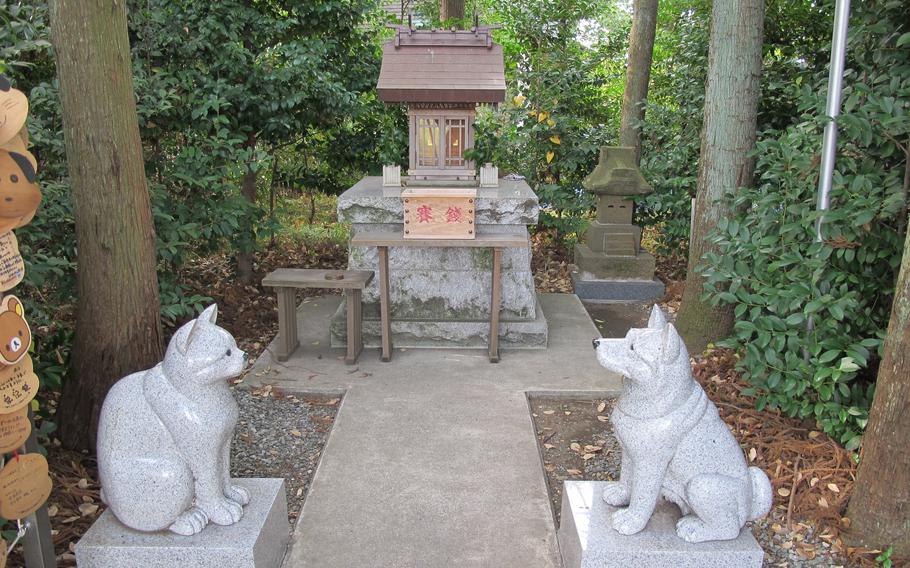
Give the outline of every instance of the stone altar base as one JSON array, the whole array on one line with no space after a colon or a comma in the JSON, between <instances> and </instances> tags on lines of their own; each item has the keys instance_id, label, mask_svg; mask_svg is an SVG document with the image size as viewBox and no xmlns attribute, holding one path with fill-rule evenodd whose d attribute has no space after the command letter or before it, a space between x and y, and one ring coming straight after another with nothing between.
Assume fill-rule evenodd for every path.
<instances>
[{"instance_id":1,"label":"stone altar base","mask_svg":"<svg viewBox=\"0 0 910 568\"><path fill-rule=\"evenodd\" d=\"M110 510L104 512L74 548L79 568L159 568L182 567L205 568L278 568L283 561L289 540L289 529L285 486L283 479L234 479L233 482L249 491L251 499L238 523L230 526L221 526L210 523L201 533L188 537L167 532L145 533L127 528L116 519Z\"/></svg>"},{"instance_id":2,"label":"stone altar base","mask_svg":"<svg viewBox=\"0 0 910 568\"><path fill-rule=\"evenodd\" d=\"M483 248L407 247L389 247L390 309L393 347L432 347L473 348L486 346L489 330L491 292L492 250ZM501 346L505 348L545 348L547 344L547 322L537 302L529 248L506 248L502 253ZM537 224L539 209L537 197L524 180L500 180L497 187L477 189L475 222L477 235L494 234L528 235L527 226ZM364 232L403 232L403 206L400 187L383 187L381 177L365 177L338 198L338 220L352 225L352 235ZM363 336L366 347L379 346L379 298L378 253L376 247L350 246L347 269L376 271L377 276L363 291ZM332 318L332 347L345 346L346 313L343 304Z\"/></svg>"},{"instance_id":3,"label":"stone altar base","mask_svg":"<svg viewBox=\"0 0 910 568\"><path fill-rule=\"evenodd\" d=\"M764 554L749 529L745 528L737 539L728 541L717 541L695 544L685 542L676 535L675 524L680 516L679 508L662 499L643 532L629 536L621 535L612 528L610 516L616 509L606 504L601 496L607 482L593 481L565 481L561 510L561 524L557 534L564 568L670 568L761 568Z\"/></svg>"}]
</instances>

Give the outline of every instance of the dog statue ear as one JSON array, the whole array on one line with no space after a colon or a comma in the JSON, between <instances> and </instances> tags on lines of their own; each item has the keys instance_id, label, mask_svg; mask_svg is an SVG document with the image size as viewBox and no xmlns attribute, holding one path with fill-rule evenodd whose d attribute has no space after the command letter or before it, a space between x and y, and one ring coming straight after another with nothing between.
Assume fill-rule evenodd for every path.
<instances>
[{"instance_id":1,"label":"dog statue ear","mask_svg":"<svg viewBox=\"0 0 910 568\"><path fill-rule=\"evenodd\" d=\"M215 325L217 318L217 304L213 304L204 310L196 319L191 328L183 345L178 345L180 352L184 355L186 355L193 341L198 334L199 329L206 325Z\"/></svg>"},{"instance_id":2,"label":"dog statue ear","mask_svg":"<svg viewBox=\"0 0 910 568\"><path fill-rule=\"evenodd\" d=\"M672 363L679 355L681 350L682 340L675 328L672 324L668 324L663 328L661 346L661 361L664 363Z\"/></svg>"},{"instance_id":3,"label":"dog statue ear","mask_svg":"<svg viewBox=\"0 0 910 568\"><path fill-rule=\"evenodd\" d=\"M667 325L667 321L662 311L656 303L653 307L649 318L647 327L650 329L662 329Z\"/></svg>"},{"instance_id":4,"label":"dog statue ear","mask_svg":"<svg viewBox=\"0 0 910 568\"><path fill-rule=\"evenodd\" d=\"M206 308L200 315L198 319L203 319L212 324L216 324L218 312L217 304L213 304Z\"/></svg>"}]
</instances>

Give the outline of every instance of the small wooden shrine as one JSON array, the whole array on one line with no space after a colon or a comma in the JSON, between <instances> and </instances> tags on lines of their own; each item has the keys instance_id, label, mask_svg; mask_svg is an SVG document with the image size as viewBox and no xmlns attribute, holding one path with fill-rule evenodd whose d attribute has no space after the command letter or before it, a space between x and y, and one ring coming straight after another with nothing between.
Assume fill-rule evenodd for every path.
<instances>
[{"instance_id":1,"label":"small wooden shrine","mask_svg":"<svg viewBox=\"0 0 910 568\"><path fill-rule=\"evenodd\" d=\"M404 207L404 237L409 238L475 238L475 205L478 183L478 171L464 153L474 144L473 124L478 104L496 104L504 100L506 90L502 47L492 41L491 27L477 26L469 30L416 30L408 26L397 27L395 37L384 45L382 64L377 89L380 100L390 104L403 103L408 105L409 129L409 160L406 179L401 179L399 166L386 166L384 186L405 186L402 192ZM484 185L496 186L495 167L488 163L479 177L486 179Z\"/></svg>"},{"instance_id":2,"label":"small wooden shrine","mask_svg":"<svg viewBox=\"0 0 910 568\"><path fill-rule=\"evenodd\" d=\"M365 347L383 347L383 357L390 356L392 348L489 348L491 361L496 359L499 348L546 348L549 326L536 298L527 227L538 224L539 200L524 179L500 178L494 164L474 164L468 151L474 144L473 124L479 105L504 102L506 88L502 47L493 41L490 27L476 26L469 30L417 30L409 25L394 28L394 36L384 45L381 72L377 83L378 98L388 104L406 104L409 120L409 154L405 164L385 164L382 176L366 176L338 197L338 220L352 225L347 269L371 271L377 275L362 291L362 336ZM332 317L332 346L346 346L349 316L344 302Z\"/></svg>"}]
</instances>

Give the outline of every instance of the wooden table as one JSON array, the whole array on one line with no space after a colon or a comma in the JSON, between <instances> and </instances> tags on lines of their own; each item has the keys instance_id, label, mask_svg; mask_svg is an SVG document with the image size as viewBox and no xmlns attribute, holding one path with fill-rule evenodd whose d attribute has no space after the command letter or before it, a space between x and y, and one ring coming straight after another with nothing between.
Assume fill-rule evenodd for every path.
<instances>
[{"instance_id":1,"label":"wooden table","mask_svg":"<svg viewBox=\"0 0 910 568\"><path fill-rule=\"evenodd\" d=\"M362 335L362 291L373 278L373 271L363 270L333 270L280 268L267 275L261 283L265 286L277 288L279 320L278 348L276 356L279 361L286 361L298 346L298 342L295 290L301 288L345 289L347 306L347 350L345 360L345 364L354 364L363 348Z\"/></svg>"},{"instance_id":2,"label":"wooden table","mask_svg":"<svg viewBox=\"0 0 910 568\"><path fill-rule=\"evenodd\" d=\"M499 320L501 308L501 269L503 248L529 248L528 235L518 234L499 234L479 235L472 239L428 239L424 240L406 239L399 233L385 232L366 232L353 235L350 246L374 246L378 248L379 258L380 310L382 345L382 361L391 361L391 334L389 285L389 247L432 247L491 248L493 253L489 352L490 362L499 362Z\"/></svg>"}]
</instances>

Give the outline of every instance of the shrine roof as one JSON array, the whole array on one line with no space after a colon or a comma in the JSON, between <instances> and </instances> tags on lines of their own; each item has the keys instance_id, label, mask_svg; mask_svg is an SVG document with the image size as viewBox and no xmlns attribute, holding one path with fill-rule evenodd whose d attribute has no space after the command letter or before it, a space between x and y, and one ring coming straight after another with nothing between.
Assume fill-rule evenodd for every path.
<instances>
[{"instance_id":1,"label":"shrine roof","mask_svg":"<svg viewBox=\"0 0 910 568\"><path fill-rule=\"evenodd\" d=\"M502 46L492 41L490 28L480 27L469 30L414 30L405 26L398 29L394 39L384 44L382 63L377 89L380 100L387 102L497 103L504 101L506 89Z\"/></svg>"}]
</instances>

